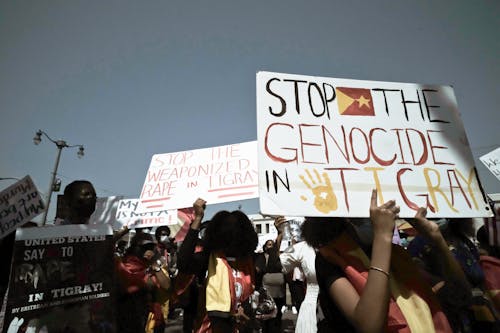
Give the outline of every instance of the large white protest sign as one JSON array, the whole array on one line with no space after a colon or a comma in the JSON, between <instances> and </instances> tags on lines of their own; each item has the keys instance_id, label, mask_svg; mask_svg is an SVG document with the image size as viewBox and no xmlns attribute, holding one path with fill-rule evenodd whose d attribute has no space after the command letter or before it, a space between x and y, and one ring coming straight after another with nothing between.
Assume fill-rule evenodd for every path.
<instances>
[{"instance_id":1,"label":"large white protest sign","mask_svg":"<svg viewBox=\"0 0 500 333\"><path fill-rule=\"evenodd\" d=\"M429 216L464 217L489 216L491 213L480 186L466 134L458 112L456 101L452 87L315 77L266 72L259 72L257 76L257 110L260 202L262 213L274 215L367 217L369 213L370 196L372 189L377 189L379 204L392 198L400 205L402 217L412 217L419 206L428 207Z\"/></svg>"},{"instance_id":2,"label":"large white protest sign","mask_svg":"<svg viewBox=\"0 0 500 333\"><path fill-rule=\"evenodd\" d=\"M254 198L258 196L257 157L256 141L188 151L153 155L140 198L143 209L147 211L153 211L191 207L196 198L201 197L211 204Z\"/></svg>"},{"instance_id":3,"label":"large white protest sign","mask_svg":"<svg viewBox=\"0 0 500 333\"><path fill-rule=\"evenodd\" d=\"M481 162L500 180L500 148L498 148L493 151L480 157Z\"/></svg>"},{"instance_id":4,"label":"large white protest sign","mask_svg":"<svg viewBox=\"0 0 500 333\"><path fill-rule=\"evenodd\" d=\"M127 226L130 228L154 227L164 225L178 225L177 210L164 210L145 212L141 211L141 207L139 203L139 199L124 199L119 201L117 208L114 229L118 229L123 226Z\"/></svg>"},{"instance_id":5,"label":"large white protest sign","mask_svg":"<svg viewBox=\"0 0 500 333\"><path fill-rule=\"evenodd\" d=\"M22 179L1 192L0 193L0 239L11 233L19 226L29 221L44 211L44 203L37 189L30 176L27 176Z\"/></svg>"}]
</instances>

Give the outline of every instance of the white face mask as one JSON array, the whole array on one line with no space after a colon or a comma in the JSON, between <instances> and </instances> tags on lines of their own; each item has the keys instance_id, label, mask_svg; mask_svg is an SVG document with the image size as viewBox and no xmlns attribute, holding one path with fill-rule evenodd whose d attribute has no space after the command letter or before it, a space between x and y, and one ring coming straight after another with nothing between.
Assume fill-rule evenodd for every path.
<instances>
[{"instance_id":1,"label":"white face mask","mask_svg":"<svg viewBox=\"0 0 500 333\"><path fill-rule=\"evenodd\" d=\"M169 241L169 240L168 236L160 236L160 242L164 243L168 243Z\"/></svg>"}]
</instances>

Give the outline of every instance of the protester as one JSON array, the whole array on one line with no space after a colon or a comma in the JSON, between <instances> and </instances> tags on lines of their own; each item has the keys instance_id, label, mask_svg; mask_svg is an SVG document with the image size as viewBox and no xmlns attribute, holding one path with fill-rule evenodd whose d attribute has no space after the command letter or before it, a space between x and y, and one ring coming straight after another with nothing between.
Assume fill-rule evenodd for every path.
<instances>
[{"instance_id":1,"label":"protester","mask_svg":"<svg viewBox=\"0 0 500 333\"><path fill-rule=\"evenodd\" d=\"M165 322L161 310L154 306L154 301L155 293L160 290L168 290L170 286L170 280L166 268L159 265L154 259L155 255L154 250L156 246L151 235L143 233L140 233L135 235L131 243L133 244L122 259L116 261L117 274L119 285L117 300L117 324L118 332L128 332L132 333L143 332L163 332L165 326Z\"/></svg>"},{"instance_id":2,"label":"protester","mask_svg":"<svg viewBox=\"0 0 500 333\"><path fill-rule=\"evenodd\" d=\"M64 190L64 200L68 209L68 213L61 225L76 224L88 224L90 217L95 210L96 202L96 192L93 186L89 181L83 180L77 180L67 185Z\"/></svg>"},{"instance_id":3,"label":"protester","mask_svg":"<svg viewBox=\"0 0 500 333\"><path fill-rule=\"evenodd\" d=\"M297 314L300 309L301 305L304 300L306 292L306 286L305 275L300 267L296 266L290 271L285 273L285 281L289 288L292 303L291 310L293 314Z\"/></svg>"},{"instance_id":4,"label":"protester","mask_svg":"<svg viewBox=\"0 0 500 333\"><path fill-rule=\"evenodd\" d=\"M177 247L174 242L175 238L170 238L171 231L168 226L158 226L155 231L155 237L157 244L157 250L160 255L166 260L168 269L171 276L175 276L176 272L176 267L177 263L176 262L177 258L176 257Z\"/></svg>"},{"instance_id":5,"label":"protester","mask_svg":"<svg viewBox=\"0 0 500 333\"><path fill-rule=\"evenodd\" d=\"M195 216L178 254L178 268L180 273L196 275L201 279L206 279L204 291L200 293L200 307L194 329L198 332L231 333L247 324L249 315L244 308L253 292L255 282L254 277L254 269L253 254L258 241L257 236L252 223L246 215L240 211L221 211L214 215L206 228L203 238L203 251L195 252L196 245L202 220L204 216L206 201L198 198L193 205Z\"/></svg>"},{"instance_id":6,"label":"protester","mask_svg":"<svg viewBox=\"0 0 500 333\"><path fill-rule=\"evenodd\" d=\"M273 298L277 308L277 314L275 318L267 319L262 322L262 332L278 332L281 330L282 310L286 304L285 293L285 280L279 255L279 245L274 240L267 240L263 247L263 253L258 254L255 260L255 264L257 275L257 287L263 286Z\"/></svg>"},{"instance_id":7,"label":"protester","mask_svg":"<svg viewBox=\"0 0 500 333\"><path fill-rule=\"evenodd\" d=\"M453 332L429 284L425 282L405 250L391 243L399 207L391 200L377 207L377 193L375 189L371 196L370 216L373 226L373 241L369 244L362 244L346 218L306 218L303 228L303 236L310 245L318 249L316 260L316 270L320 293L320 300L328 329L318 325L322 332L384 332ZM420 208L411 223L418 232L426 236L434 246L442 264L443 288L455 289L456 300L466 299L470 290L463 272L455 261L436 224L425 219L426 209Z\"/></svg>"},{"instance_id":8,"label":"protester","mask_svg":"<svg viewBox=\"0 0 500 333\"><path fill-rule=\"evenodd\" d=\"M480 262L479 250L471 239L475 236L474 225L472 218L456 218L443 221L440 230L453 256L458 263L465 274L468 282L472 289L472 303L469 310L458 313L454 313L448 309L447 304L443 304L451 324L455 331L471 331L492 332L496 331L494 326L498 326L496 316L491 308L493 306L489 300L484 297L485 285L485 275ZM434 276L434 280L441 280L440 271L440 263L437 259L435 249L430 242L419 234L409 245L408 249L411 255L417 259L423 266L427 272Z\"/></svg>"},{"instance_id":9,"label":"protester","mask_svg":"<svg viewBox=\"0 0 500 333\"><path fill-rule=\"evenodd\" d=\"M288 272L299 266L304 273L307 283L305 299L300 307L295 329L295 333L313 333L317 332L317 322L316 318L317 302L319 290L316 277L315 262L316 254L314 249L305 242L301 241L292 245L292 249L283 252L280 256L281 263L285 272ZM275 219L275 226L278 231L277 245L279 248L282 238L284 226L287 222L283 216L280 216Z\"/></svg>"}]
</instances>

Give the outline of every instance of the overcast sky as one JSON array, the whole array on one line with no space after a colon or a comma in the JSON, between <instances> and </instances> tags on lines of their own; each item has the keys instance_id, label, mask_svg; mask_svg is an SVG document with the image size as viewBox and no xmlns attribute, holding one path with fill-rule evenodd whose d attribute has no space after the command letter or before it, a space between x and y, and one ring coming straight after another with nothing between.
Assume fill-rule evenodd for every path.
<instances>
[{"instance_id":1,"label":"overcast sky","mask_svg":"<svg viewBox=\"0 0 500 333\"><path fill-rule=\"evenodd\" d=\"M500 146L499 114L500 42L500 2L460 0L432 1L395 0L351 1L131 1L60 0L56 1L0 1L0 148L1 152L0 177L22 177L29 174L42 192L47 192L56 154L56 146L46 140L36 147L31 140L38 129L44 130L54 138L85 146L85 157L78 160L75 149L63 150L59 171L63 187L74 179L87 179L94 183L99 196L123 195L132 198L139 196L152 155L256 140L255 74L260 70L352 79L453 85L480 177L487 193L500 192L500 183L481 163L478 158ZM235 210L240 203L244 211L251 214L259 211L257 199L210 207L210 213L222 208ZM0 181L0 189L7 187L12 181Z\"/></svg>"}]
</instances>

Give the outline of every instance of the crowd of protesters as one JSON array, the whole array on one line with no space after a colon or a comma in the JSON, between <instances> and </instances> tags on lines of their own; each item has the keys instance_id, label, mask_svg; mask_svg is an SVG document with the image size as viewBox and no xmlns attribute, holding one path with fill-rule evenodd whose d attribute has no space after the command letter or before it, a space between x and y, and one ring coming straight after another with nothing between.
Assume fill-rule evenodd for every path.
<instances>
[{"instance_id":1,"label":"crowd of protesters","mask_svg":"<svg viewBox=\"0 0 500 333\"><path fill-rule=\"evenodd\" d=\"M257 248L259 238L249 217L241 211L220 211L210 218L205 217L206 202L199 198L193 204L193 213L188 232L182 242L176 242L167 226L130 230L126 227L115 234L115 306L116 332L164 332L169 322L183 310L183 332L241 333L268 332L281 332L282 313L287 309L286 284L292 295L293 310L298 309L297 332L499 332L500 291L500 270L499 249L488 244L487 230L483 227L476 233L471 219L443 219L435 221L426 218L426 209L420 208L413 219L408 220L415 234L400 233L402 240L394 237L399 208L394 200L379 205L375 189L370 200L369 219L352 219L336 217L306 217L299 237L292 237L292 245L284 251L280 250L287 219L281 216L275 217L274 225L278 231L278 238L266 241L262 249ZM96 194L91 182L77 181L67 186L64 194L70 212L62 224L86 224L95 208ZM0 291L2 298L7 290L14 237L13 233L0 242L3 260L0 266Z\"/></svg>"}]
</instances>

